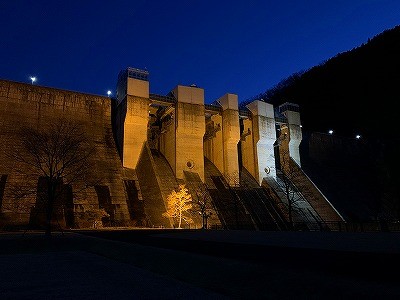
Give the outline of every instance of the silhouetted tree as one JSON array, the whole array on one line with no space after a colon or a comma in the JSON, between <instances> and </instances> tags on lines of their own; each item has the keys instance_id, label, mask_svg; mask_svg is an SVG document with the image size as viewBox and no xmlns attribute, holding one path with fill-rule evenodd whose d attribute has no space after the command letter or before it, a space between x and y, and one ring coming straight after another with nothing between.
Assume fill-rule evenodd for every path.
<instances>
[{"instance_id":1,"label":"silhouetted tree","mask_svg":"<svg viewBox=\"0 0 400 300\"><path fill-rule=\"evenodd\" d=\"M290 179L288 178L291 176L284 173L282 173L280 184L284 193L286 198L284 203L287 208L288 214L288 220L291 228L293 228L293 209L294 211L295 204L298 200L298 197L296 197L297 192L294 190L293 185Z\"/></svg>"},{"instance_id":2,"label":"silhouetted tree","mask_svg":"<svg viewBox=\"0 0 400 300\"><path fill-rule=\"evenodd\" d=\"M291 159L288 148L280 151L279 159L280 163L280 171L277 172L279 178L277 182L283 192L285 196L285 201L282 202L287 209L287 213L289 225L290 229L294 229L294 222L293 218L294 212L298 211L299 209L296 204L302 200L301 194L296 187L293 182L300 176L298 167L297 169L291 161Z\"/></svg>"},{"instance_id":3,"label":"silhouetted tree","mask_svg":"<svg viewBox=\"0 0 400 300\"><path fill-rule=\"evenodd\" d=\"M243 220L240 221L239 218L240 211L243 211L246 216L250 219L249 222L256 227L257 227L252 215L248 212L245 204L241 198L238 192L239 189L247 189L250 184L244 180L241 179L239 171L235 171L230 174L225 174L226 182L227 180L227 185L231 195L233 196L234 204L234 208L236 224L236 228L240 228L243 224Z\"/></svg>"},{"instance_id":4,"label":"silhouetted tree","mask_svg":"<svg viewBox=\"0 0 400 300\"><path fill-rule=\"evenodd\" d=\"M65 186L71 185L79 181L83 181L87 184L92 181L90 159L95 150L88 145L88 139L81 125L65 118L61 118L56 121L43 125L38 128L30 127L24 127L18 131L18 137L20 140L20 147L9 152L9 157L18 163L17 171L22 178L39 178L44 187L41 191L37 190L32 184L27 184L15 185L13 193L17 199L22 199L30 194L37 194L37 206L41 206L45 213L46 227L45 231L47 236L51 235L51 224L54 216L55 210L62 207L62 199L65 195Z\"/></svg>"},{"instance_id":5,"label":"silhouetted tree","mask_svg":"<svg viewBox=\"0 0 400 300\"><path fill-rule=\"evenodd\" d=\"M90 227L95 229L104 227L103 226L103 219L111 216L106 212L104 208L100 208L102 209L94 209L86 210L86 211L82 213L81 218L85 227Z\"/></svg>"},{"instance_id":6,"label":"silhouetted tree","mask_svg":"<svg viewBox=\"0 0 400 300\"><path fill-rule=\"evenodd\" d=\"M208 226L208 220L212 215L212 210L210 209L211 203L211 199L206 189L204 188L198 188L196 192L197 196L197 200L196 203L198 210L197 210L200 215L202 218L202 228L207 230Z\"/></svg>"},{"instance_id":7,"label":"silhouetted tree","mask_svg":"<svg viewBox=\"0 0 400 300\"><path fill-rule=\"evenodd\" d=\"M240 183L239 172L234 172L231 174L225 174L226 182L229 191L234 201L234 210L235 216L236 228L240 228L239 219L239 212L240 198L236 192L234 188L237 188L240 187ZM234 187L233 189L232 186Z\"/></svg>"}]
</instances>

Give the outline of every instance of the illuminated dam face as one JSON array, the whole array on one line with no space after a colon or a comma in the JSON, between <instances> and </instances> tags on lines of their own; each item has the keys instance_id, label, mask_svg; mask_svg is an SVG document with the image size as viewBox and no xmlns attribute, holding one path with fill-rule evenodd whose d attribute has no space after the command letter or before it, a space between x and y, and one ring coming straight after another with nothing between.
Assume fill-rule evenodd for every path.
<instances>
[{"instance_id":1,"label":"illuminated dam face","mask_svg":"<svg viewBox=\"0 0 400 300\"><path fill-rule=\"evenodd\" d=\"M277 179L277 168L284 170L290 163L282 159L283 152L300 167L299 145L302 138L299 108L297 104L287 103L275 108L271 104L258 100L239 107L237 95L228 93L208 105L204 103L204 90L194 85L188 86L177 85L168 95L151 94L149 90L148 72L140 69L129 68L119 73L115 98L105 97L0 80L0 142L8 149L19 148L21 143L17 133L19 128L28 126L40 129L46 123L65 117L82 124L88 137L88 143L94 147L96 153L91 162L95 180L93 185L83 180L70 184L68 196L63 197L64 205L57 218L66 227L86 227L80 223L86 212L95 209L104 209L109 216L107 226L173 227L175 221L162 216L166 210L168 197L180 184L185 184L192 196L194 205L201 195L210 199L211 217L208 224L226 225L229 221L222 220L223 210L228 212L233 206L222 207L214 204L217 198L232 202L232 193L225 192L233 188L244 187L242 176L247 176L252 183L253 188L260 188L266 181L273 182ZM2 215L9 224L27 224L32 217L32 211L38 201L38 195L28 194L16 204L12 190L22 183L22 178L16 170L24 170L24 164L11 160L4 149L0 154L0 202ZM25 176L25 181L37 186L39 181L38 176ZM192 226L201 228L201 217L196 217Z\"/></svg>"},{"instance_id":2,"label":"illuminated dam face","mask_svg":"<svg viewBox=\"0 0 400 300\"><path fill-rule=\"evenodd\" d=\"M116 127L117 133L117 141L123 161L124 167L136 169L142 149L146 143L152 149L158 150L167 160L178 179L184 179L184 171L197 173L204 183L204 157L208 158L228 180L231 186L238 182L239 166L239 160L260 184L265 176L275 177L275 165L274 144L277 140L276 127L288 128L286 142L290 150L290 155L300 165L299 147L301 140L300 116L297 104L286 103L275 110L271 104L257 100L250 103L243 109L239 109L237 95L228 93L208 105L204 103L204 90L196 86L177 86L166 96L157 95L149 93L148 72L137 69L130 68L120 73L117 91ZM274 118L277 113L280 119Z\"/></svg>"}]
</instances>

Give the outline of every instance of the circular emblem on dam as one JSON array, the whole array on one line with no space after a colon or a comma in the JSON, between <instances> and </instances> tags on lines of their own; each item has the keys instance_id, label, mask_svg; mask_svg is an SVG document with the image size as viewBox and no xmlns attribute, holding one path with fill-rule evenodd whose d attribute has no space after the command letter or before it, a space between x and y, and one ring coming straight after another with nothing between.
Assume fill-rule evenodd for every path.
<instances>
[{"instance_id":1,"label":"circular emblem on dam","mask_svg":"<svg viewBox=\"0 0 400 300\"><path fill-rule=\"evenodd\" d=\"M194 162L192 160L188 160L186 164L189 169L192 169L194 166Z\"/></svg>"},{"instance_id":2,"label":"circular emblem on dam","mask_svg":"<svg viewBox=\"0 0 400 300\"><path fill-rule=\"evenodd\" d=\"M263 170L267 173L265 174L269 174L270 173L270 169L271 168L267 167Z\"/></svg>"}]
</instances>

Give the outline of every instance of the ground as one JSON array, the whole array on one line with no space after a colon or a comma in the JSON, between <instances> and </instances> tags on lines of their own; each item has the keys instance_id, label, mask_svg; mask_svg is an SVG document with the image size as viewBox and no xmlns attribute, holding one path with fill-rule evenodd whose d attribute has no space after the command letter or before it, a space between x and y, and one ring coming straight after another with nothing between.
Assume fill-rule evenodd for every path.
<instances>
[{"instance_id":1,"label":"ground","mask_svg":"<svg viewBox=\"0 0 400 300\"><path fill-rule=\"evenodd\" d=\"M128 230L112 231L101 230L97 231L79 231L55 234L51 240L47 240L42 233L0 233L0 293L2 299L152 299L222 299L226 298L249 299L301 299L400 298L400 288L397 274L400 264L400 233L288 232L211 231L157 230Z\"/></svg>"}]
</instances>

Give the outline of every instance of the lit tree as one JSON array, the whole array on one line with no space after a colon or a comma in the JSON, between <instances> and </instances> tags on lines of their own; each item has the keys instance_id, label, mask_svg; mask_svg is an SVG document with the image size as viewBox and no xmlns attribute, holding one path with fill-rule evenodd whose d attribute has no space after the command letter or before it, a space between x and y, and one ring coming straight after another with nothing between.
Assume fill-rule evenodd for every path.
<instances>
[{"instance_id":1,"label":"lit tree","mask_svg":"<svg viewBox=\"0 0 400 300\"><path fill-rule=\"evenodd\" d=\"M192 197L185 185L179 185L179 190L177 191L174 190L167 198L167 212L162 215L165 217L172 218L178 220L178 228L181 228L182 220L188 224L193 223L193 221L188 215L189 211L192 207Z\"/></svg>"}]
</instances>

